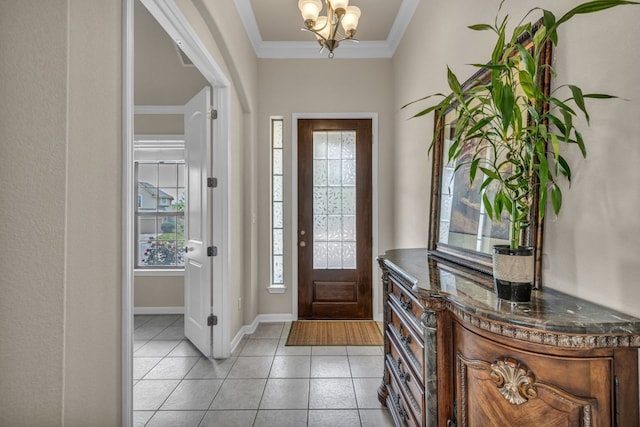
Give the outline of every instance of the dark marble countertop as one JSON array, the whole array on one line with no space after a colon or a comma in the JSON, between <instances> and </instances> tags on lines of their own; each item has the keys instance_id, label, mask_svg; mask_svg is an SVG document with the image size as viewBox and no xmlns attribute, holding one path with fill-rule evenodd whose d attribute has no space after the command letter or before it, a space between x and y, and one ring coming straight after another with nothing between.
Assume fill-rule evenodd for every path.
<instances>
[{"instance_id":1,"label":"dark marble countertop","mask_svg":"<svg viewBox=\"0 0 640 427\"><path fill-rule=\"evenodd\" d=\"M397 249L388 251L378 259L413 286L413 292L420 297L446 299L450 304L466 313L511 325L559 334L611 335L628 336L628 346L640 346L640 319L575 297L549 288L534 292L530 303L511 303L497 298L493 289L492 277L465 269L448 262L429 257L425 248L418 249Z\"/></svg>"}]
</instances>

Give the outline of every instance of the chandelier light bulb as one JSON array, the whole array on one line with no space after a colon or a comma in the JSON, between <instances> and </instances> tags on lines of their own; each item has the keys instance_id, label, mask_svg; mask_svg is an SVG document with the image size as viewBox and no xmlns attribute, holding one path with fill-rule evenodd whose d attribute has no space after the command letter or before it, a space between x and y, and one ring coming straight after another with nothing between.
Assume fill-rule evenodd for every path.
<instances>
[{"instance_id":1,"label":"chandelier light bulb","mask_svg":"<svg viewBox=\"0 0 640 427\"><path fill-rule=\"evenodd\" d=\"M328 18L325 16L320 16L317 21L313 29L318 35L316 36L319 40L322 38L327 39L330 37L331 27L328 23Z\"/></svg>"},{"instance_id":2,"label":"chandelier light bulb","mask_svg":"<svg viewBox=\"0 0 640 427\"><path fill-rule=\"evenodd\" d=\"M329 0L331 6L338 15L344 14L347 9L349 2L349 0Z\"/></svg>"},{"instance_id":3,"label":"chandelier light bulb","mask_svg":"<svg viewBox=\"0 0 640 427\"><path fill-rule=\"evenodd\" d=\"M361 16L361 10L356 6L349 6L346 10L346 12L341 22L341 24L344 30L346 35L350 38L354 36L356 31L360 16Z\"/></svg>"},{"instance_id":4,"label":"chandelier light bulb","mask_svg":"<svg viewBox=\"0 0 640 427\"><path fill-rule=\"evenodd\" d=\"M318 18L320 12L322 8L322 4L321 0L299 0L298 5L300 11L307 27L308 28L313 28Z\"/></svg>"}]
</instances>

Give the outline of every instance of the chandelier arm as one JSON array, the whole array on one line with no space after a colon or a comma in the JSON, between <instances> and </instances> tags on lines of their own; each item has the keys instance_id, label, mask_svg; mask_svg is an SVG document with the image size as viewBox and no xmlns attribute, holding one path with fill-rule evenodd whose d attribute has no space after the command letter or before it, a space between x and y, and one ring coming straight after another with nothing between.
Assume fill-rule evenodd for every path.
<instances>
[{"instance_id":1,"label":"chandelier arm","mask_svg":"<svg viewBox=\"0 0 640 427\"><path fill-rule=\"evenodd\" d=\"M310 32L321 38L326 42L328 39L323 36L317 31L310 29L305 28L301 28L302 31L305 31Z\"/></svg>"}]
</instances>

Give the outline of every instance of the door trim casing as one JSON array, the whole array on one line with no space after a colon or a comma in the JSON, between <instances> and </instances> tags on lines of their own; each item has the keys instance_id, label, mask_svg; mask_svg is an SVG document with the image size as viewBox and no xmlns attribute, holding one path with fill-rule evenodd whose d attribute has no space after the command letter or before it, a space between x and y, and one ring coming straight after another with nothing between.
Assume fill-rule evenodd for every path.
<instances>
[{"instance_id":1,"label":"door trim casing","mask_svg":"<svg viewBox=\"0 0 640 427\"><path fill-rule=\"evenodd\" d=\"M213 196L213 217L217 219L213 224L214 243L219 249L219 255L213 259L213 311L221 319L213 332L214 358L228 357L230 353L230 315L228 302L230 277L229 235L229 148L230 110L230 82L180 10L175 0L141 0L145 6L170 36L181 44L183 50L205 78L213 87L212 107L218 110L218 119L214 121L212 132L214 156L212 167L218 177L223 179ZM134 106L133 99L134 29L133 0L122 0L122 169L122 271L121 275L122 285L122 401L122 426L128 427L133 425L133 257L133 218L134 206L132 194L133 184L133 126Z\"/></svg>"},{"instance_id":2,"label":"door trim casing","mask_svg":"<svg viewBox=\"0 0 640 427\"><path fill-rule=\"evenodd\" d=\"M297 175L298 165L298 120L303 119L371 119L372 123L372 258L372 308L374 321L382 321L382 313L379 309L381 287L379 279L378 268L375 258L378 253L378 138L378 113L292 113L292 183L291 206L292 222L291 231L292 240L291 271L292 316L294 320L298 320L298 238L296 230L298 230L298 179Z\"/></svg>"}]
</instances>

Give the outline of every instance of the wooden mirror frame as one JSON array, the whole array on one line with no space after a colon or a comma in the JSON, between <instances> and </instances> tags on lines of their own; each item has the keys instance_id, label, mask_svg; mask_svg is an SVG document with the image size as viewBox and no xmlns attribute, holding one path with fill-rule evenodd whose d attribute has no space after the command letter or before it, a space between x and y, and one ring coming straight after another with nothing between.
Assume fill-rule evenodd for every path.
<instances>
[{"instance_id":1,"label":"wooden mirror frame","mask_svg":"<svg viewBox=\"0 0 640 427\"><path fill-rule=\"evenodd\" d=\"M492 276L492 258L491 254L462 247L439 242L443 168L446 166L444 144L444 132L445 124L438 120L439 115L436 111L434 124L435 140L431 150L432 160L431 192L430 199L431 204L429 222L428 255L444 259ZM532 208L530 224L525 233L525 240L526 244L535 248L534 288L540 289L541 285L543 230L543 219L541 219L537 208ZM549 41L538 65L543 71L541 75L543 80L542 87L547 95L550 90L552 45ZM480 69L463 84L464 91L490 79L490 70ZM517 41L526 46L532 43L532 35L527 34ZM541 26L542 20L533 25L532 34ZM455 103L443 112L442 117L455 108ZM538 207L537 193L535 193L532 206Z\"/></svg>"}]
</instances>

